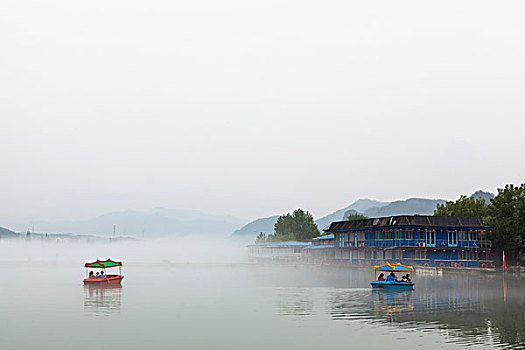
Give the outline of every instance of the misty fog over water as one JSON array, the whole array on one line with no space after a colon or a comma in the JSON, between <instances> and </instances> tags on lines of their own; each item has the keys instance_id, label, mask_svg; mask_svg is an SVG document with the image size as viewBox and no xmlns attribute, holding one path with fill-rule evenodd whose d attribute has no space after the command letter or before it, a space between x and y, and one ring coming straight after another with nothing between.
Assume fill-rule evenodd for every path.
<instances>
[{"instance_id":1,"label":"misty fog over water","mask_svg":"<svg viewBox=\"0 0 525 350\"><path fill-rule=\"evenodd\" d=\"M168 237L148 240L110 241L98 241L91 243L73 243L54 238L49 240L39 239L33 239L29 241L22 239L8 239L0 240L0 262L21 262L75 264L81 267L85 262L109 257L115 260L121 259L128 263L215 263L247 262L247 255L245 246L241 243L233 241L220 237L200 237L196 235L181 237Z\"/></svg>"},{"instance_id":2,"label":"misty fog over water","mask_svg":"<svg viewBox=\"0 0 525 350\"><path fill-rule=\"evenodd\" d=\"M0 330L0 349L106 349L180 348L191 349L225 348L238 349L337 349L355 346L360 348L381 349L387 346L410 349L427 348L461 349L467 346L472 349L525 348L525 292L525 280L514 276L461 274L441 277L412 277L416 283L416 290L402 292L372 291L369 284L374 275L370 269L295 265L252 264L247 262L245 247L225 240L203 240L186 238L103 244L49 243L0 240L0 274L4 281L0 286ZM85 275L83 262L106 257L123 260L124 283L116 288L84 287L81 282Z\"/></svg>"},{"instance_id":3,"label":"misty fog over water","mask_svg":"<svg viewBox=\"0 0 525 350\"><path fill-rule=\"evenodd\" d=\"M525 280L522 275L462 274L431 277L414 275L415 290L399 292L371 290L372 269L301 264L252 264L245 246L261 233L272 234L279 215L301 208L313 215L320 230L354 210L371 218L402 214L433 214L437 204L475 193L490 195L505 185L525 180L525 100L525 1L511 0L499 3L484 0L394 1L213 0L179 1L166 0L138 1L4 0L0 4L0 350L39 349L324 349L525 349ZM113 287L83 286L84 263L107 258L123 262L123 284Z\"/></svg>"}]
</instances>

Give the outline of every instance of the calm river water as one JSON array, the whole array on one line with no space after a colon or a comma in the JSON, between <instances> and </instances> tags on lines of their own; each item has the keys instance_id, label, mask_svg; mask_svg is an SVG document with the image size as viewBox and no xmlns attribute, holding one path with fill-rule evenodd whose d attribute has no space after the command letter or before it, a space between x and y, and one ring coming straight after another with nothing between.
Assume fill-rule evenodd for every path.
<instances>
[{"instance_id":1,"label":"calm river water","mask_svg":"<svg viewBox=\"0 0 525 350\"><path fill-rule=\"evenodd\" d=\"M243 264L212 264L128 263L124 270L125 277L122 287L109 289L86 288L80 283L85 271L79 266L48 262L5 262L0 262L0 349L322 349L363 348L374 349L395 349L514 348L525 348L525 279L507 277L504 281L501 275L425 277L413 276L417 288L411 292L372 291L368 286L374 272L358 269L308 266L267 266Z\"/></svg>"}]
</instances>

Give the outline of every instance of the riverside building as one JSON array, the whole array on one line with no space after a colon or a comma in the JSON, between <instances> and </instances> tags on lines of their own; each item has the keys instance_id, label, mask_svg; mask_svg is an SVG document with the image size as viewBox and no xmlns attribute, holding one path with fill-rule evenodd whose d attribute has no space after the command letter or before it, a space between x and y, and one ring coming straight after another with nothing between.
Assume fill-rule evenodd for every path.
<instances>
[{"instance_id":1,"label":"riverside building","mask_svg":"<svg viewBox=\"0 0 525 350\"><path fill-rule=\"evenodd\" d=\"M376 265L386 262L437 267L490 267L493 263L487 260L491 246L490 241L483 239L490 230L489 226L485 225L479 217L448 217L413 215L396 216L346 221L332 222L323 235L313 239L312 246L303 248L303 255L308 260L321 260L326 262L368 265Z\"/></svg>"},{"instance_id":2,"label":"riverside building","mask_svg":"<svg viewBox=\"0 0 525 350\"><path fill-rule=\"evenodd\" d=\"M277 242L259 243L248 245L248 256L250 260L255 261L296 261L301 259L303 248L310 246L311 243L307 242L289 241L285 241L281 242Z\"/></svg>"}]
</instances>

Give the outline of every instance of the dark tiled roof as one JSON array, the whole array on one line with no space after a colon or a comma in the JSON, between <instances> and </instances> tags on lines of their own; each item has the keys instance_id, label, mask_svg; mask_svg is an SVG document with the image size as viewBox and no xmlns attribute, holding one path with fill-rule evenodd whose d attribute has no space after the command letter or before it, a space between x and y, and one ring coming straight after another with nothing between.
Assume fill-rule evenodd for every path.
<instances>
[{"instance_id":1,"label":"dark tiled roof","mask_svg":"<svg viewBox=\"0 0 525 350\"><path fill-rule=\"evenodd\" d=\"M481 218L475 217L451 217L439 216L417 215L402 215L400 216L396 216L377 218L364 219L349 221L332 222L329 228L324 231L328 232L340 230L346 230L372 228L387 226L423 226L454 227L462 227L486 229L491 229L483 223Z\"/></svg>"}]
</instances>

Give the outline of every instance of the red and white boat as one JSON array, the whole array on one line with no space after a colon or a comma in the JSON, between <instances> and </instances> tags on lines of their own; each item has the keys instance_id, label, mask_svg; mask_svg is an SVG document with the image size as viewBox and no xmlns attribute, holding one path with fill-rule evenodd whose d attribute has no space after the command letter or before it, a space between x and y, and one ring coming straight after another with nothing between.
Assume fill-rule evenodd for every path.
<instances>
[{"instance_id":1,"label":"red and white boat","mask_svg":"<svg viewBox=\"0 0 525 350\"><path fill-rule=\"evenodd\" d=\"M112 260L108 258L107 260L98 260L91 262L85 263L86 273L88 277L83 280L84 285L120 285L122 280L124 277L121 271L122 266L122 262ZM119 274L106 274L106 269L111 268L116 268L117 266L119 269ZM98 276L88 274L89 269L101 270L101 274Z\"/></svg>"}]
</instances>

